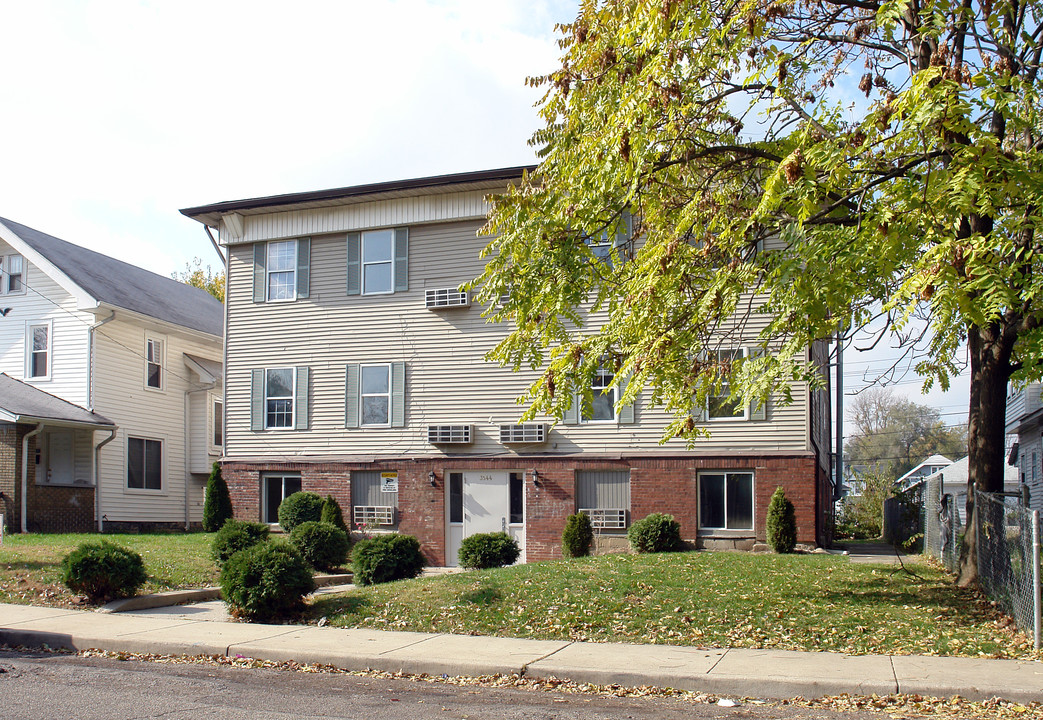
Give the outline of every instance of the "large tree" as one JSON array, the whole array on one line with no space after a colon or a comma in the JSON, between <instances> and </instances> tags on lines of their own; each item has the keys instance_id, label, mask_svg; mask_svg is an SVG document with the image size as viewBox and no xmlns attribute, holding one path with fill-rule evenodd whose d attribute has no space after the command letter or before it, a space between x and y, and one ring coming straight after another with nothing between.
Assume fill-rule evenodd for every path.
<instances>
[{"instance_id":1,"label":"large tree","mask_svg":"<svg viewBox=\"0 0 1043 720\"><path fill-rule=\"evenodd\" d=\"M1043 121L1040 104L1041 2L950 0L723 0L587 0L575 21L561 26L561 67L534 82L547 89L539 106L545 125L532 138L540 153L540 167L516 188L497 198L486 231L494 235L480 285L495 319L514 323L511 333L491 354L504 363L544 368L527 395L531 411L561 415L576 389L590 396L590 375L606 359L631 380L620 402L629 402L637 391L678 415L668 432L691 438L704 430L690 410L724 388L745 401L787 390L792 381L819 379L806 362L809 343L876 320L888 330L908 329L919 316L929 350L914 366L926 381L947 387L967 344L971 369L969 424L970 482L983 490L1001 489L1005 396L1008 380L1039 377L1043 345L1039 229L1043 219ZM760 319L762 352L744 360L713 352L723 331L752 318ZM976 580L975 534L968 532L959 582ZM640 244L617 243L609 250L591 243L623 236L631 217ZM601 321L585 326L591 301ZM971 492L967 505L971 525L978 521Z\"/></svg>"}]
</instances>

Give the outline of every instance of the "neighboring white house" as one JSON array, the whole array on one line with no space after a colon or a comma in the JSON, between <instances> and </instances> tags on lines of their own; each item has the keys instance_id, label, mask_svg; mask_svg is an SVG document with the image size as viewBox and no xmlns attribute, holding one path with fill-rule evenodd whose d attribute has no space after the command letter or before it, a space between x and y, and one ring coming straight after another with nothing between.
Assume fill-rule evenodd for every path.
<instances>
[{"instance_id":1,"label":"neighboring white house","mask_svg":"<svg viewBox=\"0 0 1043 720\"><path fill-rule=\"evenodd\" d=\"M67 416L80 417L66 408L60 418L46 417L44 396L19 390L21 414L0 415L0 425L17 461L11 466L0 462L0 489L5 488L2 508L12 529L68 530L190 526L201 522L202 494L210 464L220 456L223 439L223 305L204 291L70 243L0 217L0 371L14 381L60 399L100 418L97 425L70 423ZM71 516L58 510L70 506L77 508Z\"/></svg>"},{"instance_id":2,"label":"neighboring white house","mask_svg":"<svg viewBox=\"0 0 1043 720\"><path fill-rule=\"evenodd\" d=\"M1043 402L1041 402L1041 389L1043 385L1039 382L1033 382L1018 390L1013 390L1008 394L1005 431L1009 434L1017 434L1017 440L1008 457L1008 462L1018 470L1020 480L1028 489L1028 504L1030 508L1043 512L1043 443L1041 443L1041 429L1043 429Z\"/></svg>"},{"instance_id":3,"label":"neighboring white house","mask_svg":"<svg viewBox=\"0 0 1043 720\"><path fill-rule=\"evenodd\" d=\"M962 524L966 524L966 505L968 489L969 458L965 457L952 463L929 475L918 478L909 485L910 489L922 484L926 488L930 487L934 480L941 480L940 490L941 494L952 496ZM1018 473L1016 468L1005 466L1003 491L1007 493L1018 493L1020 486Z\"/></svg>"},{"instance_id":4,"label":"neighboring white house","mask_svg":"<svg viewBox=\"0 0 1043 720\"><path fill-rule=\"evenodd\" d=\"M488 363L484 355L505 336L506 328L489 322L461 285L483 272L481 252L490 239L479 234L490 208L486 197L521 179L521 167L228 202L182 210L183 214L220 231L220 242L228 248L226 387L228 432L222 464L238 518L275 522L281 499L300 489L335 495L355 523L416 534L433 564L454 564L461 539L473 533L504 530L518 538L528 561L560 556L560 538L567 516L580 510L590 514L601 535L622 536L630 522L656 511L674 514L686 539L702 547L748 547L765 538L765 517L771 494L781 485L796 507L800 543L828 543L832 511L828 390L794 384L791 404L772 400L751 408L717 399L696 418L713 432L690 449L682 439L659 443L670 417L642 396L632 405L616 407L623 380L604 369L590 380L599 393L592 407L580 413L575 405L558 424L545 416L520 425L517 399L537 374ZM749 353L767 317L754 313L747 332L722 337L722 353ZM823 369L828 363L826 345L816 342L805 359Z\"/></svg>"},{"instance_id":5,"label":"neighboring white house","mask_svg":"<svg viewBox=\"0 0 1043 720\"><path fill-rule=\"evenodd\" d=\"M942 470L953 463L951 460L939 454L936 454L929 457L904 474L895 481L896 486L902 489L908 489L924 478L932 475Z\"/></svg>"}]
</instances>

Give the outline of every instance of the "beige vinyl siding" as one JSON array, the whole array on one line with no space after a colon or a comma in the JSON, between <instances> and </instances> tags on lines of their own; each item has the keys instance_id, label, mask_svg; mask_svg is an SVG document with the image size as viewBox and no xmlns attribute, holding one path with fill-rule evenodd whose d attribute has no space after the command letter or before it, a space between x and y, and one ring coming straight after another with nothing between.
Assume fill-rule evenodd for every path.
<instances>
[{"instance_id":1,"label":"beige vinyl siding","mask_svg":"<svg viewBox=\"0 0 1043 720\"><path fill-rule=\"evenodd\" d=\"M120 426L116 438L101 450L101 511L109 521L184 523L186 483L189 496L189 520L195 522L201 521L203 476L192 477L187 466L185 420L186 390L200 388L195 374L184 365L183 353L214 359L221 357L221 343L217 338L207 341L122 319L118 310L114 319L96 332L95 410ZM162 490L158 491L127 489L127 441L130 437L162 440L163 444ZM163 389L158 391L145 386L145 336L164 340ZM202 424L205 433L206 425L204 413Z\"/></svg>"},{"instance_id":2,"label":"beige vinyl siding","mask_svg":"<svg viewBox=\"0 0 1043 720\"><path fill-rule=\"evenodd\" d=\"M211 408L214 399L220 400L220 394L215 395L214 391L202 390L189 395L189 438L190 472L209 475L213 463L220 456L212 451L213 427L213 414ZM216 392L221 392L219 387Z\"/></svg>"},{"instance_id":3,"label":"beige vinyl siding","mask_svg":"<svg viewBox=\"0 0 1043 720\"><path fill-rule=\"evenodd\" d=\"M396 198L352 205L241 216L243 231L242 237L237 237L228 223L222 223L220 230L221 241L226 244L236 244L372 228L413 225L419 223L446 222L466 218L484 218L490 208L485 200L488 190L475 190L468 192Z\"/></svg>"},{"instance_id":4,"label":"beige vinyl siding","mask_svg":"<svg viewBox=\"0 0 1043 720\"><path fill-rule=\"evenodd\" d=\"M230 247L227 394L228 434L225 453L231 457L314 455L352 455L398 456L414 454L483 454L596 452L621 453L686 449L685 441L673 440L662 446L658 444L669 418L662 410L650 410L638 399L634 424L556 425L545 444L506 447L498 443L498 424L516 422L523 409L514 401L536 377L532 372L514 373L483 360L505 331L481 318L481 307L429 311L423 306L426 289L455 287L482 272L480 252L487 240L476 237L481 221L410 225L409 290L386 295L346 296L346 234L311 235L311 294L308 299L285 303L253 303L252 245ZM406 427L345 429L345 367L348 363L407 362ZM767 422L714 421L712 438L696 440L696 451L714 452L808 451L806 391L795 385L793 404L785 408L770 402ZM308 366L311 370L309 430L250 432L250 373L253 368ZM432 446L425 443L428 424L473 424L475 441L470 445ZM754 333L766 319L751 317L744 335Z\"/></svg>"},{"instance_id":5,"label":"beige vinyl siding","mask_svg":"<svg viewBox=\"0 0 1043 720\"><path fill-rule=\"evenodd\" d=\"M75 298L27 260L23 259L23 279L28 288L22 294L0 294L0 307L12 309L0 321L0 371L75 404L86 407L88 403L88 328L96 321L92 314L78 310ZM31 379L26 377L26 323L50 322L49 353L50 379ZM0 240L0 255L5 256L17 252Z\"/></svg>"}]
</instances>

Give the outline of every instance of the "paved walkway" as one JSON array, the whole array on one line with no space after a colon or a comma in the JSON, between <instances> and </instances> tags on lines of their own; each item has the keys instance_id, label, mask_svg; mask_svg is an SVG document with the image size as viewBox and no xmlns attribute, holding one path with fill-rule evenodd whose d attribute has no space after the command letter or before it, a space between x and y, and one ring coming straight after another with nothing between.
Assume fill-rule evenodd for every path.
<instances>
[{"instance_id":1,"label":"paved walkway","mask_svg":"<svg viewBox=\"0 0 1043 720\"><path fill-rule=\"evenodd\" d=\"M272 625L206 621L198 606L169 608L160 613L108 613L0 604L0 644L167 654L243 656L274 661L330 664L344 669L474 676L498 673L563 679L606 685L669 687L735 697L784 698L828 695L910 693L937 696L959 695L972 699L998 697L1025 702L1043 699L1043 663L1031 662L912 656L849 656L840 654L738 649L706 649L661 645L635 645L537 640L288 625Z\"/></svg>"}]
</instances>

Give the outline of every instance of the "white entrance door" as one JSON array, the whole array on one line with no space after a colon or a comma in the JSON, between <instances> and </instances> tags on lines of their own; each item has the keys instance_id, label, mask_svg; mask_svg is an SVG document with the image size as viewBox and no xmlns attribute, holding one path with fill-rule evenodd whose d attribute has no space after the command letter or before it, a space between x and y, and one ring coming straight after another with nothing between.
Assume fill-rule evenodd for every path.
<instances>
[{"instance_id":1,"label":"white entrance door","mask_svg":"<svg viewBox=\"0 0 1043 720\"><path fill-rule=\"evenodd\" d=\"M509 532L510 513L509 472L468 471L464 472L448 472L447 503L447 552L446 563L449 567L458 565L458 553L462 539L476 533Z\"/></svg>"}]
</instances>

